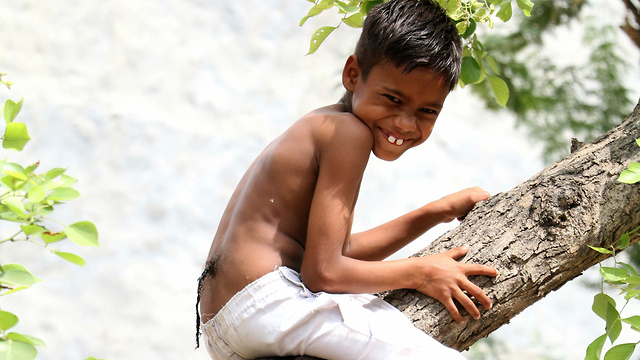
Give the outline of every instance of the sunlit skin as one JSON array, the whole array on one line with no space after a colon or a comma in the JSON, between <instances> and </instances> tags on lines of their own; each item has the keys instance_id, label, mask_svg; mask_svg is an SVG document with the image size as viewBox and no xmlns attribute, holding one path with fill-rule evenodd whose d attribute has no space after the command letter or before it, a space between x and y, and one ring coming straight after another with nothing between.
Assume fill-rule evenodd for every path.
<instances>
[{"instance_id":1,"label":"sunlit skin","mask_svg":"<svg viewBox=\"0 0 640 360\"><path fill-rule=\"evenodd\" d=\"M419 68L407 73L387 63L375 65L364 80L355 55L347 60L343 73L343 85L347 91L340 103L318 109L302 117L266 148L250 166L233 194L223 215L207 259L217 262L215 275L205 281L201 304L202 320L206 322L213 317L232 296L253 281L281 266L286 266L300 272L303 282L310 290L334 293L370 293L403 288L415 289L442 302L456 321L464 321L453 300L457 300L474 319L481 315L472 298L476 299L486 309L491 308L491 301L482 290L467 279L471 275L497 276L496 269L482 265L461 263L455 260L467 253L469 247L459 247L443 253L425 257L388 261L382 261L439 223L446 222L465 216L478 201L486 200L490 194L479 188L466 189L425 205L394 220L364 232L351 234L354 211L363 174L371 153L384 160L395 160L407 150L424 142L430 135L449 91L439 76L424 68Z\"/></svg>"}]
</instances>

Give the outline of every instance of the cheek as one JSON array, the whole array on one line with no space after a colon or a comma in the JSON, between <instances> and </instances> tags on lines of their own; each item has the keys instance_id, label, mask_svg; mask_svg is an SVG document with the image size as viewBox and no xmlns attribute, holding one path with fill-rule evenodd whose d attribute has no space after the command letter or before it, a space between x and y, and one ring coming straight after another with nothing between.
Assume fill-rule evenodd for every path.
<instances>
[{"instance_id":1,"label":"cheek","mask_svg":"<svg viewBox=\"0 0 640 360\"><path fill-rule=\"evenodd\" d=\"M426 140L431 134L433 130L435 125L435 121L430 121L422 123L418 126L420 126L421 134L422 141Z\"/></svg>"}]
</instances>

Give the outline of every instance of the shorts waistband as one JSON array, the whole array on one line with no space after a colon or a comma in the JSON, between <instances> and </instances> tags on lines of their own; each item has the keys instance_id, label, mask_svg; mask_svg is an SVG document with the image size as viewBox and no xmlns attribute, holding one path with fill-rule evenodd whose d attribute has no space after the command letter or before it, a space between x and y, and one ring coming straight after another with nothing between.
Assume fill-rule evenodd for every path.
<instances>
[{"instance_id":1,"label":"shorts waistband","mask_svg":"<svg viewBox=\"0 0 640 360\"><path fill-rule=\"evenodd\" d=\"M303 284L300 278L300 274L294 270L284 266L281 266L273 271L262 276L251 283L234 295L210 321L222 322L232 327L236 322L238 315L248 312L257 310L255 304L264 303L266 299L273 297L283 297L292 289L299 292L302 297L314 296Z\"/></svg>"}]
</instances>

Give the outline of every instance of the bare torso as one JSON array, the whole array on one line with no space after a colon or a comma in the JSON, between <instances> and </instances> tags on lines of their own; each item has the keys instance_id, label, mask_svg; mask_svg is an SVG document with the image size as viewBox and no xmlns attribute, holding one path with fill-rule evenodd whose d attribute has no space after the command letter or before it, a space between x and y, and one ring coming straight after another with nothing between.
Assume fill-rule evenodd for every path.
<instances>
[{"instance_id":1,"label":"bare torso","mask_svg":"<svg viewBox=\"0 0 640 360\"><path fill-rule=\"evenodd\" d=\"M300 272L304 252L308 218L318 175L318 149L314 135L319 127L332 125L326 123L345 117L351 117L346 121L359 121L345 111L344 105L335 105L320 109L302 118L276 139L262 152L249 168L238 185L223 215L209 253L207 262L213 269L205 279L201 295L202 322L207 322L226 304L231 297L253 281L283 265Z\"/></svg>"}]
</instances>

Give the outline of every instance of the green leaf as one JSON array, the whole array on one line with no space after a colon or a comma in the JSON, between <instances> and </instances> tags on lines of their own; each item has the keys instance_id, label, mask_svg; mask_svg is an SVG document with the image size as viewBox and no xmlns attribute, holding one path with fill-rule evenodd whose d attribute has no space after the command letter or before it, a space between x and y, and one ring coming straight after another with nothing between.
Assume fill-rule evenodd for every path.
<instances>
[{"instance_id":1,"label":"green leaf","mask_svg":"<svg viewBox=\"0 0 640 360\"><path fill-rule=\"evenodd\" d=\"M37 162L29 166L25 169L25 173L33 173L39 166L39 162Z\"/></svg>"},{"instance_id":2,"label":"green leaf","mask_svg":"<svg viewBox=\"0 0 640 360\"><path fill-rule=\"evenodd\" d=\"M1 203L9 207L10 210L16 215L20 218L26 219L27 218L31 216L27 213L21 198L17 197L7 197L1 201Z\"/></svg>"},{"instance_id":3,"label":"green leaf","mask_svg":"<svg viewBox=\"0 0 640 360\"><path fill-rule=\"evenodd\" d=\"M35 346L45 346L45 344L43 340L28 335L16 333L15 332L11 332L7 334L7 339L8 339L25 342Z\"/></svg>"},{"instance_id":4,"label":"green leaf","mask_svg":"<svg viewBox=\"0 0 640 360\"><path fill-rule=\"evenodd\" d=\"M80 266L84 266L86 262L85 261L84 259L77 255L70 253L58 251L54 251L55 254L64 259L72 263Z\"/></svg>"},{"instance_id":5,"label":"green leaf","mask_svg":"<svg viewBox=\"0 0 640 360\"><path fill-rule=\"evenodd\" d=\"M620 316L617 310L612 304L608 303L606 311L606 330L609 338L612 344L613 344L620 334L622 330L622 326Z\"/></svg>"},{"instance_id":6,"label":"green leaf","mask_svg":"<svg viewBox=\"0 0 640 360\"><path fill-rule=\"evenodd\" d=\"M470 56L465 56L462 60L462 66L460 76L460 80L465 84L471 84L475 83L479 81L482 75L482 69L474 58Z\"/></svg>"},{"instance_id":7,"label":"green leaf","mask_svg":"<svg viewBox=\"0 0 640 360\"><path fill-rule=\"evenodd\" d=\"M620 344L613 347L604 355L604 360L626 360L630 359L634 351L637 344L633 343L628 343L624 344Z\"/></svg>"},{"instance_id":8,"label":"green leaf","mask_svg":"<svg viewBox=\"0 0 640 360\"><path fill-rule=\"evenodd\" d=\"M349 6L345 3L340 1L336 1L336 3L340 10L344 13L350 13L357 12L361 9L357 6Z\"/></svg>"},{"instance_id":9,"label":"green leaf","mask_svg":"<svg viewBox=\"0 0 640 360\"><path fill-rule=\"evenodd\" d=\"M324 40L334 31L336 27L330 26L322 27L315 32L311 39L310 45L310 49L307 55L315 53Z\"/></svg>"},{"instance_id":10,"label":"green leaf","mask_svg":"<svg viewBox=\"0 0 640 360\"><path fill-rule=\"evenodd\" d=\"M468 39L475 31L477 27L477 24L475 20L473 19L469 19L470 23L462 35L462 36L464 39Z\"/></svg>"},{"instance_id":11,"label":"green leaf","mask_svg":"<svg viewBox=\"0 0 640 360\"><path fill-rule=\"evenodd\" d=\"M21 166L17 164L13 163L3 163L1 164L0 165L0 171L3 173L20 180L26 180L28 177L24 168Z\"/></svg>"},{"instance_id":12,"label":"green leaf","mask_svg":"<svg viewBox=\"0 0 640 360\"><path fill-rule=\"evenodd\" d=\"M327 6L327 2L321 2L319 3L314 5L309 11L306 17L308 18L311 17L318 15L324 11L331 7L332 6Z\"/></svg>"},{"instance_id":13,"label":"green leaf","mask_svg":"<svg viewBox=\"0 0 640 360\"><path fill-rule=\"evenodd\" d=\"M640 145L640 138L636 139L636 142L639 147Z\"/></svg>"},{"instance_id":14,"label":"green leaf","mask_svg":"<svg viewBox=\"0 0 640 360\"><path fill-rule=\"evenodd\" d=\"M628 247L630 243L630 238L629 233L625 233L623 234L622 234L620 239L620 243L617 247L617 249L624 249Z\"/></svg>"},{"instance_id":15,"label":"green leaf","mask_svg":"<svg viewBox=\"0 0 640 360\"><path fill-rule=\"evenodd\" d=\"M633 327L640 328L640 317L639 315L635 315L628 318L622 319L620 319L624 322L631 325Z\"/></svg>"},{"instance_id":16,"label":"green leaf","mask_svg":"<svg viewBox=\"0 0 640 360\"><path fill-rule=\"evenodd\" d=\"M591 249L603 254L614 254L614 251L600 247L597 247L589 246Z\"/></svg>"},{"instance_id":17,"label":"green leaf","mask_svg":"<svg viewBox=\"0 0 640 360\"><path fill-rule=\"evenodd\" d=\"M25 268L18 264L6 264L2 266L0 273L0 283L7 284L13 286L23 286L28 287L32 285L41 280L36 277L32 274Z\"/></svg>"},{"instance_id":18,"label":"green leaf","mask_svg":"<svg viewBox=\"0 0 640 360\"><path fill-rule=\"evenodd\" d=\"M65 201L72 200L80 196L80 194L75 189L71 188L60 188L53 191L48 195L46 196L46 200L59 201Z\"/></svg>"},{"instance_id":19,"label":"green leaf","mask_svg":"<svg viewBox=\"0 0 640 360\"><path fill-rule=\"evenodd\" d=\"M51 181L47 183L47 189L52 190L59 189L57 188L69 187L73 186L77 181L78 180L74 178L65 174L62 174L58 180L51 180Z\"/></svg>"},{"instance_id":20,"label":"green leaf","mask_svg":"<svg viewBox=\"0 0 640 360\"><path fill-rule=\"evenodd\" d=\"M308 16L304 16L301 20L299 24L299 26L303 26L310 17L311 16L306 15Z\"/></svg>"},{"instance_id":21,"label":"green leaf","mask_svg":"<svg viewBox=\"0 0 640 360\"><path fill-rule=\"evenodd\" d=\"M17 287L9 291L5 292L1 294L0 295L1 296L3 296L11 294L28 288L29 287Z\"/></svg>"},{"instance_id":22,"label":"green leaf","mask_svg":"<svg viewBox=\"0 0 640 360\"><path fill-rule=\"evenodd\" d=\"M19 320L17 316L9 312L0 310L0 330L6 331L7 330L11 328L17 324Z\"/></svg>"},{"instance_id":23,"label":"green leaf","mask_svg":"<svg viewBox=\"0 0 640 360\"><path fill-rule=\"evenodd\" d=\"M496 15L499 18L504 22L506 22L511 19L512 15L512 5L510 1L506 3L500 5L500 9Z\"/></svg>"},{"instance_id":24,"label":"green leaf","mask_svg":"<svg viewBox=\"0 0 640 360\"><path fill-rule=\"evenodd\" d=\"M28 343L9 339L7 340L0 340L0 360L33 360L37 357L37 352L36 348L32 345Z\"/></svg>"},{"instance_id":25,"label":"green leaf","mask_svg":"<svg viewBox=\"0 0 640 360\"><path fill-rule=\"evenodd\" d=\"M22 151L24 147L30 139L26 125L22 123L11 122L7 124L4 135L2 147L6 149L11 149L19 151Z\"/></svg>"},{"instance_id":26,"label":"green leaf","mask_svg":"<svg viewBox=\"0 0 640 360\"><path fill-rule=\"evenodd\" d=\"M623 183L632 184L640 181L640 163L633 162L629 164L627 169L622 171L618 179L618 181Z\"/></svg>"},{"instance_id":27,"label":"green leaf","mask_svg":"<svg viewBox=\"0 0 640 360\"><path fill-rule=\"evenodd\" d=\"M620 262L619 260L618 264L620 265L633 277L640 279L639 275L635 268L632 266L623 262ZM629 278L627 278L626 282L629 282ZM637 283L640 284L640 282Z\"/></svg>"},{"instance_id":28,"label":"green leaf","mask_svg":"<svg viewBox=\"0 0 640 360\"><path fill-rule=\"evenodd\" d=\"M38 185L33 187L28 191L27 196L30 202L35 203L41 202L45 197L45 187L41 185Z\"/></svg>"},{"instance_id":29,"label":"green leaf","mask_svg":"<svg viewBox=\"0 0 640 360\"><path fill-rule=\"evenodd\" d=\"M626 270L618 268L610 267L601 267L600 272L601 276L607 281L611 283L620 283L624 281L629 275Z\"/></svg>"},{"instance_id":30,"label":"green leaf","mask_svg":"<svg viewBox=\"0 0 640 360\"><path fill-rule=\"evenodd\" d=\"M45 243L49 244L57 242L62 240L66 238L67 236L64 232L54 233L53 233L49 231L46 231L41 234L41 237Z\"/></svg>"},{"instance_id":31,"label":"green leaf","mask_svg":"<svg viewBox=\"0 0 640 360\"><path fill-rule=\"evenodd\" d=\"M46 216L51 213L53 212L53 208L51 205L47 205L39 208L36 212L32 213L32 215L37 216Z\"/></svg>"},{"instance_id":32,"label":"green leaf","mask_svg":"<svg viewBox=\"0 0 640 360\"><path fill-rule=\"evenodd\" d=\"M607 335L608 334L604 334L594 340L588 347L586 353L585 360L600 360L601 352L604 345L606 341Z\"/></svg>"},{"instance_id":33,"label":"green leaf","mask_svg":"<svg viewBox=\"0 0 640 360\"><path fill-rule=\"evenodd\" d=\"M365 15L368 14L371 9L375 6L384 2L384 0L365 0L361 5L361 11L363 11Z\"/></svg>"},{"instance_id":34,"label":"green leaf","mask_svg":"<svg viewBox=\"0 0 640 360\"><path fill-rule=\"evenodd\" d=\"M43 227L38 225L32 224L28 224L30 225L21 225L21 228L23 232L27 235L32 235L40 233L47 230Z\"/></svg>"},{"instance_id":35,"label":"green leaf","mask_svg":"<svg viewBox=\"0 0 640 360\"><path fill-rule=\"evenodd\" d=\"M535 5L529 0L517 0L517 3L518 5L525 15L525 16L530 17L532 8Z\"/></svg>"},{"instance_id":36,"label":"green leaf","mask_svg":"<svg viewBox=\"0 0 640 360\"><path fill-rule=\"evenodd\" d=\"M361 28L363 25L364 17L361 13L357 13L343 19L343 22L349 26L353 28Z\"/></svg>"},{"instance_id":37,"label":"green leaf","mask_svg":"<svg viewBox=\"0 0 640 360\"><path fill-rule=\"evenodd\" d=\"M88 221L83 221L71 225L66 228L65 231L66 234L71 241L79 245L84 246L99 246L98 239L98 233L96 228L94 224Z\"/></svg>"},{"instance_id":38,"label":"green leaf","mask_svg":"<svg viewBox=\"0 0 640 360\"><path fill-rule=\"evenodd\" d=\"M625 289L626 294L625 295L624 297L627 301L636 296L640 294L640 290L629 289L628 287L629 290ZM637 286L639 283L638 283L633 286Z\"/></svg>"},{"instance_id":39,"label":"green leaf","mask_svg":"<svg viewBox=\"0 0 640 360\"><path fill-rule=\"evenodd\" d=\"M24 98L23 98L17 103L13 102L15 101L10 100L6 100L4 108L4 114L5 122L8 124L12 122L13 122L17 115L20 111L22 107Z\"/></svg>"},{"instance_id":40,"label":"green leaf","mask_svg":"<svg viewBox=\"0 0 640 360\"><path fill-rule=\"evenodd\" d=\"M496 75L499 75L500 73L498 69L494 59L491 57L486 55L485 60L488 62L489 66L493 71Z\"/></svg>"},{"instance_id":41,"label":"green leaf","mask_svg":"<svg viewBox=\"0 0 640 360\"><path fill-rule=\"evenodd\" d=\"M63 168L56 168L49 170L45 175L45 177L49 179L53 179L62 174L67 170Z\"/></svg>"},{"instance_id":42,"label":"green leaf","mask_svg":"<svg viewBox=\"0 0 640 360\"><path fill-rule=\"evenodd\" d=\"M489 75L488 77L490 85L490 87L497 102L497 103L503 107L505 107L509 97L509 89L507 85L501 78L494 76Z\"/></svg>"},{"instance_id":43,"label":"green leaf","mask_svg":"<svg viewBox=\"0 0 640 360\"><path fill-rule=\"evenodd\" d=\"M608 304L609 304L615 307L616 305L615 300L609 296L603 293L599 293L594 296L594 301L592 307L592 311L597 315L604 320L606 320L606 311Z\"/></svg>"}]
</instances>

